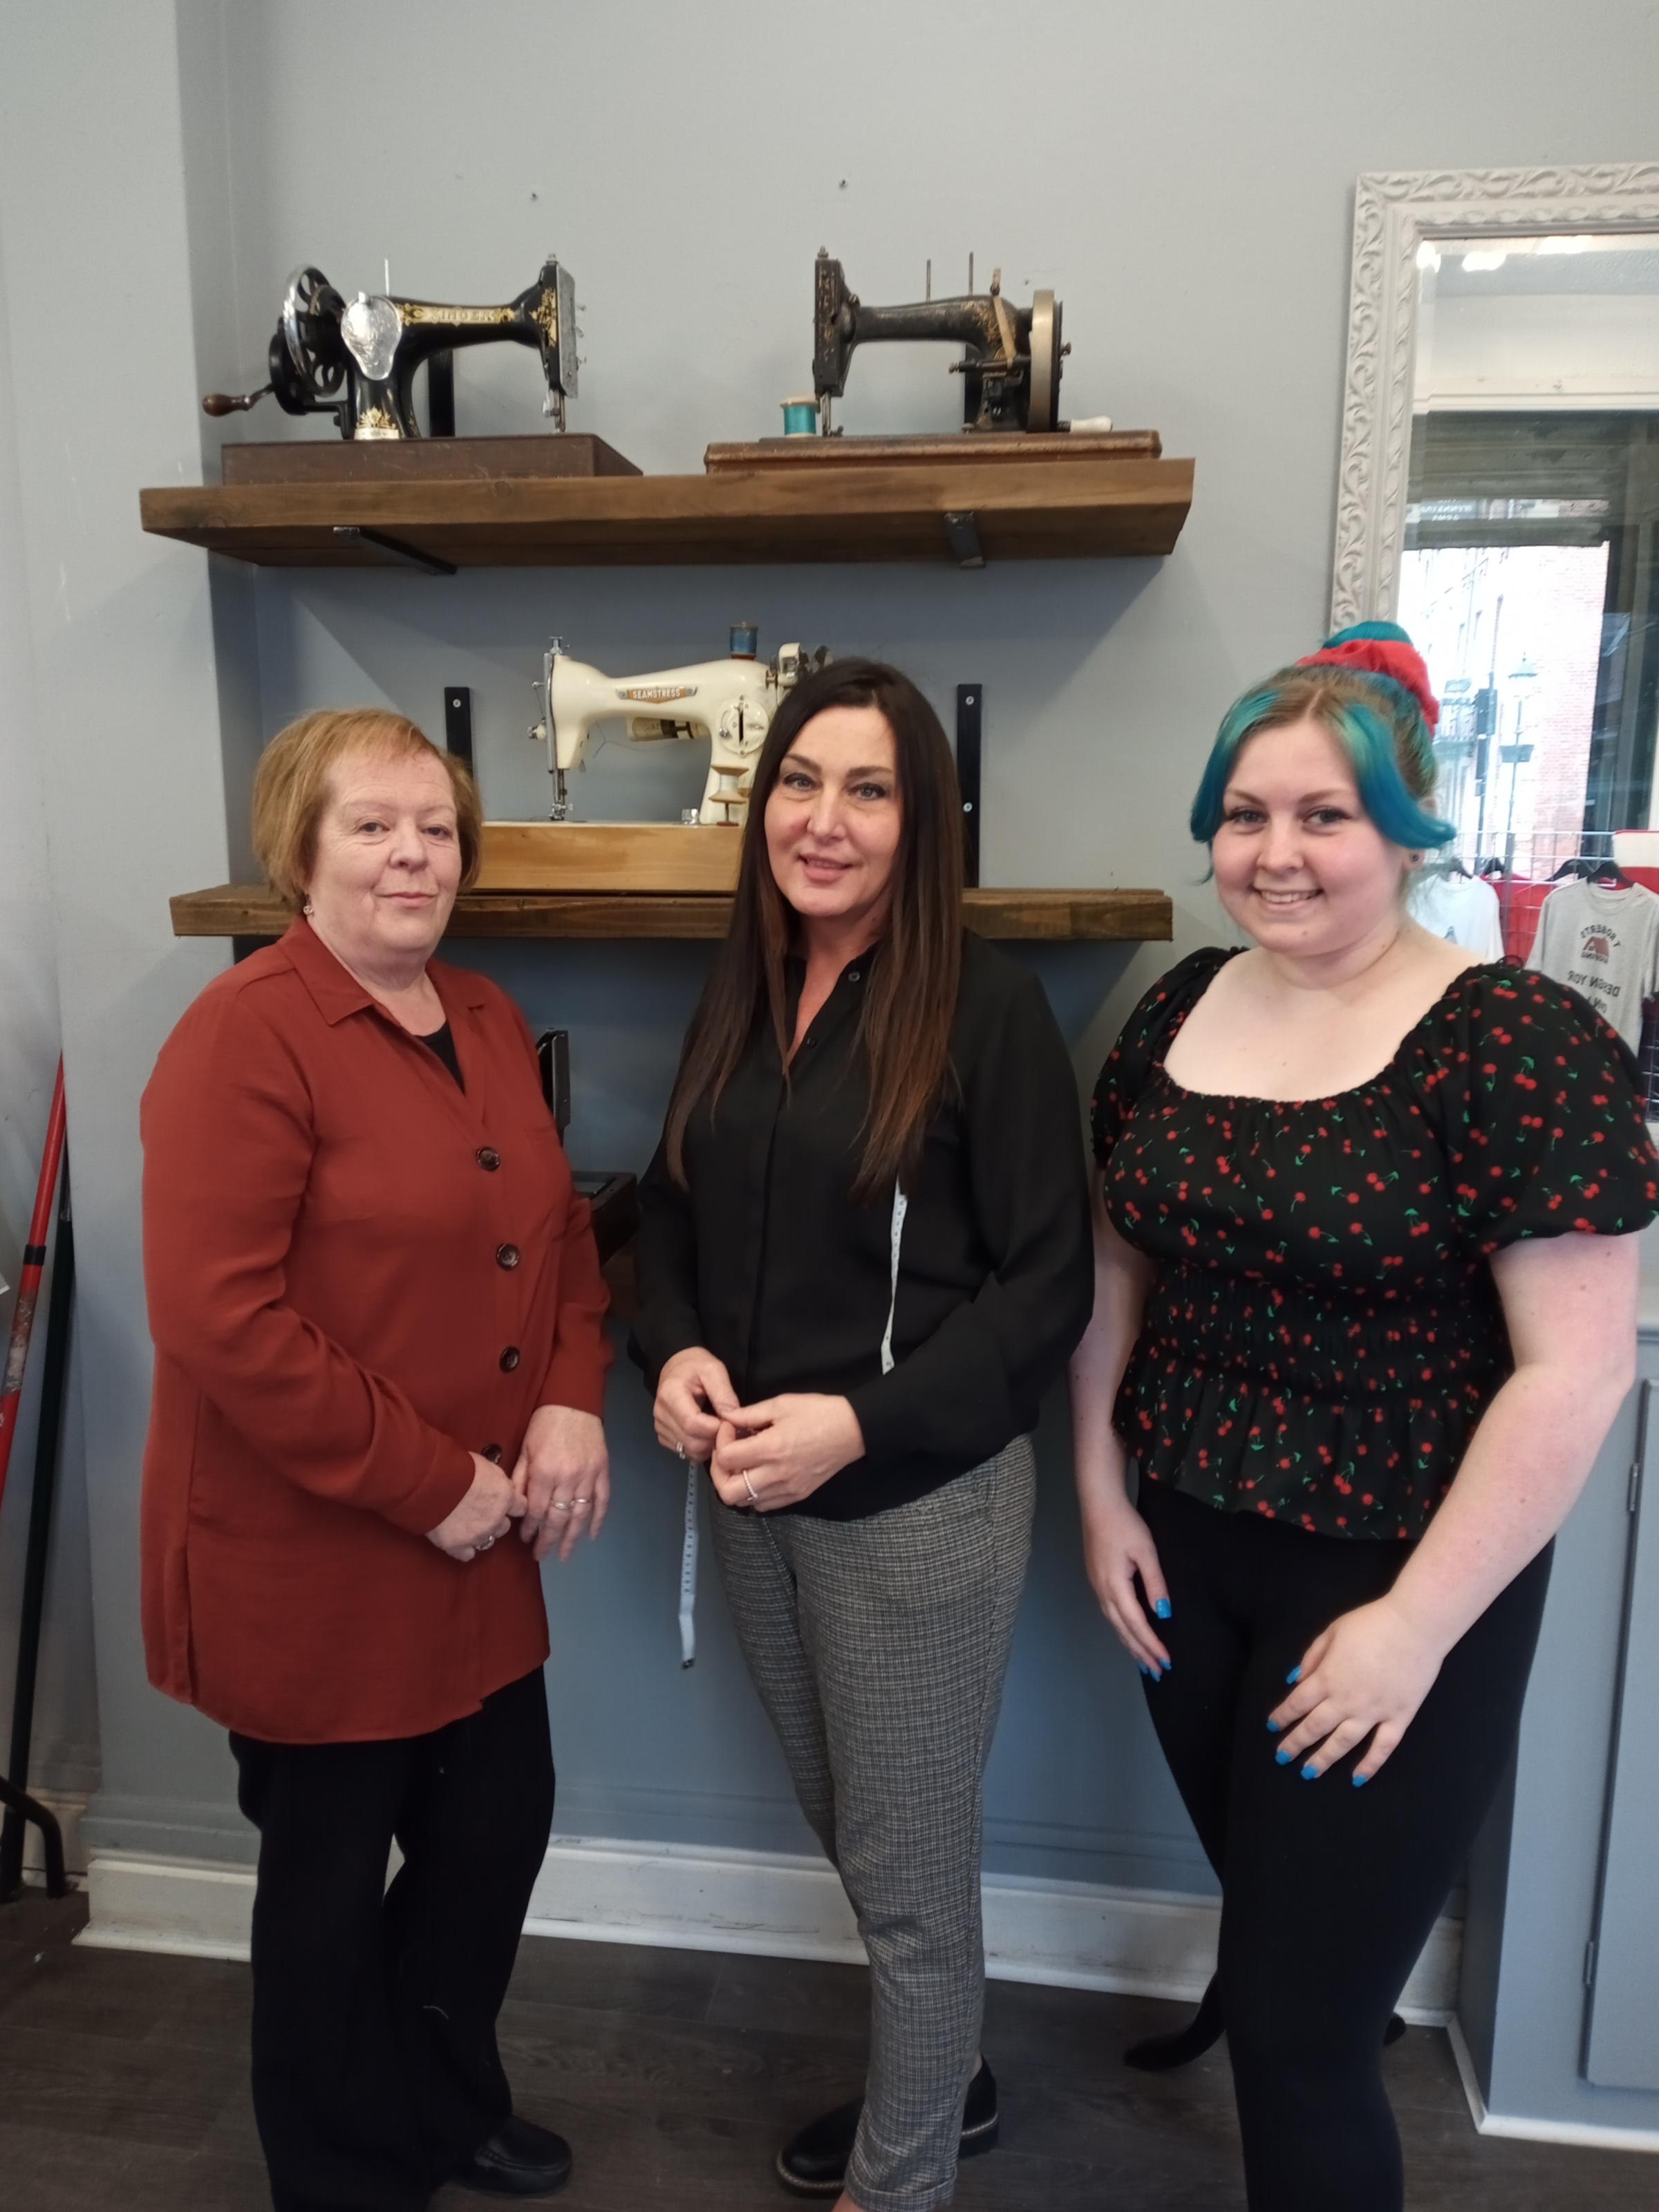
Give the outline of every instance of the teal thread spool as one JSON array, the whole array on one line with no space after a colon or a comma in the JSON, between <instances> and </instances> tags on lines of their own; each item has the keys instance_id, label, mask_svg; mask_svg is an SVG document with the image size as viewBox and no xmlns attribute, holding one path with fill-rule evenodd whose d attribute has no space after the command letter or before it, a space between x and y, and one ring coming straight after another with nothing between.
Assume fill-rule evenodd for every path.
<instances>
[{"instance_id":1,"label":"teal thread spool","mask_svg":"<svg viewBox=\"0 0 1659 2212\"><path fill-rule=\"evenodd\" d=\"M819 426L817 401L811 398L791 398L781 403L784 419L784 436L817 435Z\"/></svg>"}]
</instances>

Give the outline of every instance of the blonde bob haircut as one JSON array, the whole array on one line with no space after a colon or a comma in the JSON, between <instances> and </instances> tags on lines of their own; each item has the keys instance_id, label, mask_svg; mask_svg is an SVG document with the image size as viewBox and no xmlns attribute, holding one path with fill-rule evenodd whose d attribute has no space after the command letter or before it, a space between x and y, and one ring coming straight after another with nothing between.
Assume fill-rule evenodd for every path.
<instances>
[{"instance_id":1,"label":"blonde bob haircut","mask_svg":"<svg viewBox=\"0 0 1659 2212\"><path fill-rule=\"evenodd\" d=\"M412 721L380 708L315 711L289 724L270 741L258 763L252 791L252 830L254 852L273 890L295 912L302 910L315 862L318 830L335 768L349 756L414 759L428 754L444 767L453 792L462 868L459 889L465 890L476 878L481 860L483 812L477 788L465 766L456 757L434 745Z\"/></svg>"}]
</instances>

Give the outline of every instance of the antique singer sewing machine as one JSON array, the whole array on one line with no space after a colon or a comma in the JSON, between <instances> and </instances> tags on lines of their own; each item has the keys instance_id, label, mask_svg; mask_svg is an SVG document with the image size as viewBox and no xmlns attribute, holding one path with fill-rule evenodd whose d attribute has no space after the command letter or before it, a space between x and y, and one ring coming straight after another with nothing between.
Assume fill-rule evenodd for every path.
<instances>
[{"instance_id":1,"label":"antique singer sewing machine","mask_svg":"<svg viewBox=\"0 0 1659 2212\"><path fill-rule=\"evenodd\" d=\"M823 433L830 432L830 401L843 395L853 351L861 344L881 341L944 341L963 345L962 359L951 366L963 380L963 426L975 432L1050 432L1060 428L1059 398L1063 356L1070 350L1061 341L1061 305L1051 290L1036 290L1028 307L1011 307L1002 295L1000 270L994 271L988 293L974 292L970 263L969 293L892 307L866 307L847 285L841 264L820 248L815 265L813 380Z\"/></svg>"},{"instance_id":2,"label":"antique singer sewing machine","mask_svg":"<svg viewBox=\"0 0 1659 2212\"><path fill-rule=\"evenodd\" d=\"M564 429L566 400L577 393L578 368L574 278L556 258L549 257L532 286L499 307L441 304L398 295L360 293L348 303L315 266L303 266L291 276L268 354L269 383L241 396L210 392L202 400L204 411L216 417L249 409L269 392L289 415L331 414L346 440L408 440L422 436L411 396L415 372L426 364L433 435L453 434L453 352L459 349L503 340L538 349L546 386L543 412Z\"/></svg>"},{"instance_id":3,"label":"antique singer sewing machine","mask_svg":"<svg viewBox=\"0 0 1659 2212\"><path fill-rule=\"evenodd\" d=\"M740 827L745 817L755 763L781 696L803 675L829 660L827 647L805 655L798 643L785 645L769 664L758 661L757 625L740 623L731 627L728 658L640 675L612 677L569 657L561 639L552 639L545 654L540 694L544 714L529 732L533 741L546 744L555 788L550 819L556 824L570 821L567 773L581 763L592 731L603 721L622 720L634 741L710 739L708 776L696 821L702 825Z\"/></svg>"}]
</instances>

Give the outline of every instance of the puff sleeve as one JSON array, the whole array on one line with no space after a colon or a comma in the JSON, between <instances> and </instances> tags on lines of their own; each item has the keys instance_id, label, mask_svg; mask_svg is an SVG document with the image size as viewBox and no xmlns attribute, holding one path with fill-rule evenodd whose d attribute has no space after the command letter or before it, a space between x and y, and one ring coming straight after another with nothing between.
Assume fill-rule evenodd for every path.
<instances>
[{"instance_id":1,"label":"puff sleeve","mask_svg":"<svg viewBox=\"0 0 1659 2212\"><path fill-rule=\"evenodd\" d=\"M1462 994L1454 1032L1443 1041L1436 1073L1458 1226L1474 1249L1486 1257L1525 1237L1570 1232L1620 1236L1641 1230L1659 1214L1659 1164L1647 1128L1637 1063L1623 1041L1576 991L1505 963L1486 971L1479 988Z\"/></svg>"}]
</instances>

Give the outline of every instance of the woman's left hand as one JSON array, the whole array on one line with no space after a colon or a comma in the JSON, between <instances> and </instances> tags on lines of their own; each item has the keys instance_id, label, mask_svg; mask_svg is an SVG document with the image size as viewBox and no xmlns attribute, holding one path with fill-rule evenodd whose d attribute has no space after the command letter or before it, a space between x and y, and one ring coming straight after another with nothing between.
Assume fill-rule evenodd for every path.
<instances>
[{"instance_id":1,"label":"woman's left hand","mask_svg":"<svg viewBox=\"0 0 1659 2212\"><path fill-rule=\"evenodd\" d=\"M1306 1649L1291 1692L1268 1716L1267 1729L1281 1735L1276 1755L1282 1765L1302 1757L1304 1776L1316 1779L1370 1735L1370 1745L1352 1771L1356 1785L1372 1778L1397 1747L1437 1675L1444 1651L1386 1596L1340 1616Z\"/></svg>"},{"instance_id":2,"label":"woman's left hand","mask_svg":"<svg viewBox=\"0 0 1659 2212\"><path fill-rule=\"evenodd\" d=\"M724 1504L765 1511L800 1502L865 1451L864 1437L856 1415L846 1397L819 1394L786 1394L739 1411L729 1420L722 1420L709 1468L714 1486Z\"/></svg>"},{"instance_id":3,"label":"woman's left hand","mask_svg":"<svg viewBox=\"0 0 1659 2212\"><path fill-rule=\"evenodd\" d=\"M520 1528L522 1540L533 1546L533 1559L541 1562L556 1546L561 1563L568 1560L583 1528L596 1539L605 1519L610 1497L608 1455L602 1421L594 1415L568 1407L545 1404L532 1413L512 1480L526 1499L526 1510Z\"/></svg>"}]
</instances>

